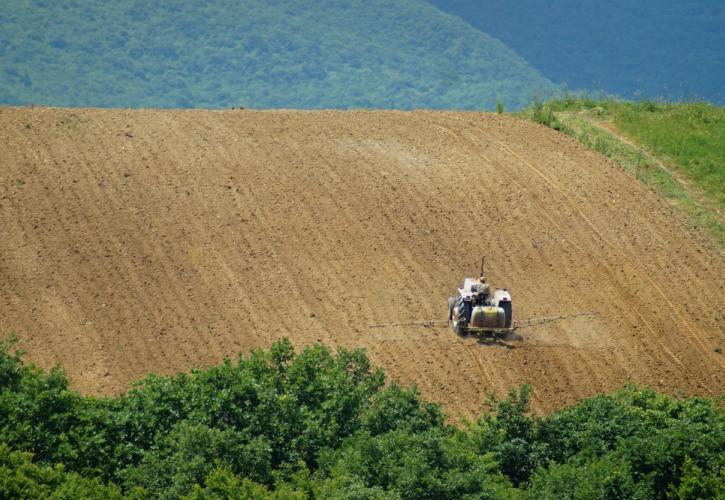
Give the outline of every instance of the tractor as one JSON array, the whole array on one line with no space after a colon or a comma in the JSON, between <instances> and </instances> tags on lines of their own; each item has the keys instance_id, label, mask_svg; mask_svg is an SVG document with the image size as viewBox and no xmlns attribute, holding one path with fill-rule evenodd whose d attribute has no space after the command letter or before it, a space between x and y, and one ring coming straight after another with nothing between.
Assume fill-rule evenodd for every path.
<instances>
[{"instance_id":1,"label":"tractor","mask_svg":"<svg viewBox=\"0 0 725 500\"><path fill-rule=\"evenodd\" d=\"M483 261L482 261L480 278L464 278L463 283L457 289L456 295L448 298L449 311L448 322L456 333L463 335L470 333L488 336L495 336L514 331L511 296L507 289L492 289L483 274Z\"/></svg>"}]
</instances>

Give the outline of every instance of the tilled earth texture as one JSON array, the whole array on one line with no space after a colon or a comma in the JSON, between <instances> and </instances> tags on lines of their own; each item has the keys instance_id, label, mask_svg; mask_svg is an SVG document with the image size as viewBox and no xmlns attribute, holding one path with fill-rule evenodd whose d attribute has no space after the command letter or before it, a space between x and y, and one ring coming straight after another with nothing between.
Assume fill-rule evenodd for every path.
<instances>
[{"instance_id":1,"label":"tilled earth texture","mask_svg":"<svg viewBox=\"0 0 725 500\"><path fill-rule=\"evenodd\" d=\"M330 347L365 347L373 362L404 384L416 383L426 397L443 403L448 415L466 418L481 412L486 397L526 382L534 385L534 411L544 413L630 381L670 393L711 396L724 393L724 260L721 252L682 219L670 205L605 158L557 132L516 118L491 114L442 112L374 112L79 110L0 107L0 333L15 334L30 360L45 368L58 364L66 369L75 388L92 395L118 394L149 372L169 374L218 363L287 336L299 347L320 342ZM481 255L486 255L488 282L511 290L516 319L595 313L522 329L500 342L460 337L444 326L399 325L404 323L447 320L447 299L464 275L476 276Z\"/></svg>"}]
</instances>

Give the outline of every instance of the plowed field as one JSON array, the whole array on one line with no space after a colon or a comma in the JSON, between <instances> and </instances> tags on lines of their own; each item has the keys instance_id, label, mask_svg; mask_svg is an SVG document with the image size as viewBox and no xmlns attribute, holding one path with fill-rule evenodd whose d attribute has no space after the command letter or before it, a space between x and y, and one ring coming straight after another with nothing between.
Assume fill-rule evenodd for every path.
<instances>
[{"instance_id":1,"label":"plowed field","mask_svg":"<svg viewBox=\"0 0 725 500\"><path fill-rule=\"evenodd\" d=\"M440 401L453 416L478 413L487 394L527 382L534 384L535 410L542 413L630 381L672 393L712 395L725 391L724 355L715 350L725 346L725 269L723 258L704 237L690 230L672 207L605 158L553 130L502 115L447 112L143 111L0 108L0 333L16 332L29 359L44 367L62 364L77 389L89 394L116 394L149 371L168 374L210 364L287 336L298 346L318 342L331 346L365 346L374 362L403 383L415 382L427 397ZM446 299L464 275L475 276L480 255L486 254L490 283L511 289L516 319L595 311L597 315L563 320L520 330L516 336L497 343L459 337L447 328L373 325L447 319Z\"/></svg>"}]
</instances>

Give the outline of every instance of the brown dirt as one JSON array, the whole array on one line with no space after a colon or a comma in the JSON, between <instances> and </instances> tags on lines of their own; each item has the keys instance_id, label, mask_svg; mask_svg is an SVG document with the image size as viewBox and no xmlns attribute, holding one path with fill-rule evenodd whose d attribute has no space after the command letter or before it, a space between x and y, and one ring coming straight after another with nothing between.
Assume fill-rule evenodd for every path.
<instances>
[{"instance_id":1,"label":"brown dirt","mask_svg":"<svg viewBox=\"0 0 725 500\"><path fill-rule=\"evenodd\" d=\"M214 363L288 335L297 346L318 342L331 346L361 346L395 379L416 383L427 397L443 402L448 413L462 417L478 413L487 394L527 382L533 383L535 411L545 412L631 381L664 391L711 396L725 392L724 358L714 348L725 348L724 261L702 236L690 233L674 209L610 161L557 132L507 116L444 112L148 111L0 108L0 333L16 332L29 358L44 367L63 365L77 388L87 394L115 394L149 371L168 374ZM446 328L368 328L373 324L446 319L446 298L465 273L474 276L481 254L487 255L490 282L511 288L517 318L596 311L598 316L570 319L520 331L520 340L492 343L460 338Z\"/></svg>"}]
</instances>

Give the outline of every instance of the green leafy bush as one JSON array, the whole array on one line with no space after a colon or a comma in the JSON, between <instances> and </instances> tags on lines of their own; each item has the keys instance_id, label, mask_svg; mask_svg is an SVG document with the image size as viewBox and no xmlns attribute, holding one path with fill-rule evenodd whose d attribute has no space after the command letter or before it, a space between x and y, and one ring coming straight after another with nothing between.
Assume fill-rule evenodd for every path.
<instances>
[{"instance_id":1,"label":"green leafy bush","mask_svg":"<svg viewBox=\"0 0 725 500\"><path fill-rule=\"evenodd\" d=\"M113 485L105 485L96 478L84 478L75 473L66 472L62 464L48 465L33 462L31 453L12 451L5 443L0 443L0 498L59 498L71 499L78 498L99 498L110 499L123 498L119 489Z\"/></svg>"}]
</instances>

